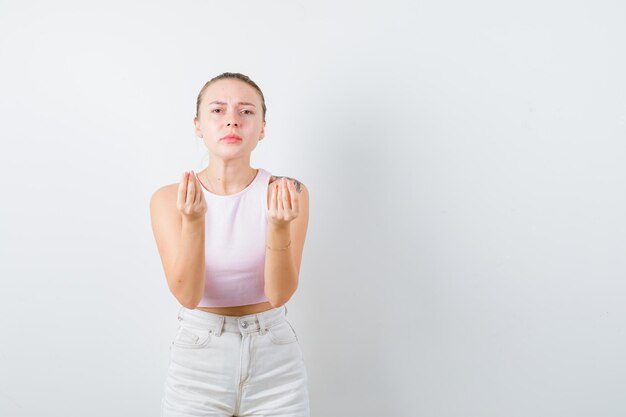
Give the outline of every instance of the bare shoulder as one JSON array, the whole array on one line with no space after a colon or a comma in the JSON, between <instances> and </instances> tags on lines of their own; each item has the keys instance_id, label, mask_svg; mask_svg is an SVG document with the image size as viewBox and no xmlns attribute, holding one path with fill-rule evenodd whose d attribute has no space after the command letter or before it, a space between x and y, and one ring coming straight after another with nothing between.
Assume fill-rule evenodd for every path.
<instances>
[{"instance_id":1,"label":"bare shoulder","mask_svg":"<svg viewBox=\"0 0 626 417\"><path fill-rule=\"evenodd\" d=\"M160 205L167 202L173 198L175 203L178 191L179 183L173 183L162 186L154 191L151 197L151 205L155 204Z\"/></svg>"},{"instance_id":2,"label":"bare shoulder","mask_svg":"<svg viewBox=\"0 0 626 417\"><path fill-rule=\"evenodd\" d=\"M303 183L296 179L292 177L284 176L276 176L272 175L269 183L270 185L276 181L277 180L283 178L285 178L293 182L298 193L307 193L308 195L308 190Z\"/></svg>"},{"instance_id":3,"label":"bare shoulder","mask_svg":"<svg viewBox=\"0 0 626 417\"><path fill-rule=\"evenodd\" d=\"M270 202L272 193L278 183L276 181L282 178L286 178L293 182L301 205L305 207L305 209L308 207L309 195L307 187L303 183L296 179L292 177L282 176L276 176L272 175L269 183L267 197L268 203L268 207L270 207Z\"/></svg>"},{"instance_id":4,"label":"bare shoulder","mask_svg":"<svg viewBox=\"0 0 626 417\"><path fill-rule=\"evenodd\" d=\"M153 224L162 221L164 217L173 218L180 221L180 214L176 206L178 195L177 197L179 184L177 183L173 183L162 186L154 191L150 200L150 211Z\"/></svg>"}]
</instances>

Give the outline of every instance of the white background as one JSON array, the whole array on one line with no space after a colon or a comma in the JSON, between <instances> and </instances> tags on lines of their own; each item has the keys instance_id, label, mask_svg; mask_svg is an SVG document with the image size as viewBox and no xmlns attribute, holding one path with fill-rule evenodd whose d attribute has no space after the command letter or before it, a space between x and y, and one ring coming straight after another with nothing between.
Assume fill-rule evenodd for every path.
<instances>
[{"instance_id":1,"label":"white background","mask_svg":"<svg viewBox=\"0 0 626 417\"><path fill-rule=\"evenodd\" d=\"M158 187L178 181L184 169L200 170L208 163L205 146L192 130L196 96L205 81L225 71L248 74L263 90L268 108L266 135L252 155L252 166L300 179L310 190L310 220L298 290L287 305L308 365L312 417L489 417L622 416L626 414L626 221L626 112L625 5L618 1L460 1L309 2L286 1L56 2L0 1L0 176L3 193L0 208L0 415L8 417L43 416L157 416L179 305L167 287L150 226L149 198Z\"/></svg>"}]
</instances>

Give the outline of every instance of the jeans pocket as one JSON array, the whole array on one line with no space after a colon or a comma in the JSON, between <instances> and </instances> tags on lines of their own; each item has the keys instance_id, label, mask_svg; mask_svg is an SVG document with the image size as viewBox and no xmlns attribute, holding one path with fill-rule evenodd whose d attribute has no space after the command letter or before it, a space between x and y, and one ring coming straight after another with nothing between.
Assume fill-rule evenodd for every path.
<instances>
[{"instance_id":1,"label":"jeans pocket","mask_svg":"<svg viewBox=\"0 0 626 417\"><path fill-rule=\"evenodd\" d=\"M192 328L181 325L178 330L172 342L172 345L185 348L201 348L207 346L211 340L211 332L207 329L202 329Z\"/></svg>"},{"instance_id":2,"label":"jeans pocket","mask_svg":"<svg viewBox=\"0 0 626 417\"><path fill-rule=\"evenodd\" d=\"M271 341L276 344L285 344L292 343L297 341L297 335L294 329L290 323L285 319L268 328L267 332Z\"/></svg>"}]
</instances>

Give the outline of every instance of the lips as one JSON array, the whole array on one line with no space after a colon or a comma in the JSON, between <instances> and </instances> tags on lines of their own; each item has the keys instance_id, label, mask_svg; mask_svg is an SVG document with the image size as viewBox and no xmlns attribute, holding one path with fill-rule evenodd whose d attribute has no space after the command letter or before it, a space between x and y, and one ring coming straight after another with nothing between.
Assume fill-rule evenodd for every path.
<instances>
[{"instance_id":1,"label":"lips","mask_svg":"<svg viewBox=\"0 0 626 417\"><path fill-rule=\"evenodd\" d=\"M243 140L238 135L234 134L230 134L220 138L223 140L233 141L234 140Z\"/></svg>"}]
</instances>

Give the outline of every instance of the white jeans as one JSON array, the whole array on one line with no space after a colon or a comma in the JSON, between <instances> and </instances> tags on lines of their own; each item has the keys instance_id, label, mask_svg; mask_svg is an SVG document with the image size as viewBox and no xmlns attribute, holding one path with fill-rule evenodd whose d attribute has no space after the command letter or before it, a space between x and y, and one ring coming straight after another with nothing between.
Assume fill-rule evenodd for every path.
<instances>
[{"instance_id":1,"label":"white jeans","mask_svg":"<svg viewBox=\"0 0 626 417\"><path fill-rule=\"evenodd\" d=\"M164 387L161 409L161 417L228 417L234 416L249 417L310 417L307 374L302 351L294 328L286 318L286 305L260 313L243 316L227 316L181 307L179 314L180 325L170 347L170 362Z\"/></svg>"}]
</instances>

